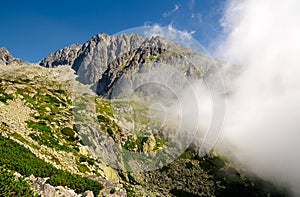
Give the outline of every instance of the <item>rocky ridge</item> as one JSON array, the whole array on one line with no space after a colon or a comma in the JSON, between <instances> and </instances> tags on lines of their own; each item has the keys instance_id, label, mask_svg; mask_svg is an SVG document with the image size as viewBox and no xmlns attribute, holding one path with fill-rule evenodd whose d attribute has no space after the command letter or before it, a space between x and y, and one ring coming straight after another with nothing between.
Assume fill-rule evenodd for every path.
<instances>
[{"instance_id":1,"label":"rocky ridge","mask_svg":"<svg viewBox=\"0 0 300 197\"><path fill-rule=\"evenodd\" d=\"M5 48L0 48L0 65L9 65L14 63L17 64L22 64L26 62L18 58L14 58L9 51Z\"/></svg>"},{"instance_id":2,"label":"rocky ridge","mask_svg":"<svg viewBox=\"0 0 300 197\"><path fill-rule=\"evenodd\" d=\"M78 81L84 84L93 85L93 90L100 95L105 96L109 95L114 87L115 84L125 73L133 77L129 81L135 81L133 73L139 72L150 64L154 67L152 63L171 65L190 78L201 78L207 77L209 73L214 73L220 63L215 67L210 57L183 47L173 42L158 36L155 37L145 38L137 34L123 34L110 36L104 33L94 36L81 46L79 45L73 45L57 51L41 61L40 65L46 67L54 67L60 65L67 65L72 67L76 71Z\"/></svg>"},{"instance_id":3,"label":"rocky ridge","mask_svg":"<svg viewBox=\"0 0 300 197\"><path fill-rule=\"evenodd\" d=\"M54 53L50 53L47 57L43 59L40 63L41 66L49 68L53 68L61 65L65 65L72 66L74 62L74 61L78 55L78 51L80 50L82 46L79 44L72 44L72 45L65 47L64 48L59 50Z\"/></svg>"}]
</instances>

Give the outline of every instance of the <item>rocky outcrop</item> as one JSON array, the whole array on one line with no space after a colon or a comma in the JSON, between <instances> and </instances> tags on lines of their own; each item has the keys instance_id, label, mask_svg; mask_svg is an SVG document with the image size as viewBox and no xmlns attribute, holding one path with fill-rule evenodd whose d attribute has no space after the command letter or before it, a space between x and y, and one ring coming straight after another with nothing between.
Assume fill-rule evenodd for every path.
<instances>
[{"instance_id":1,"label":"rocky outcrop","mask_svg":"<svg viewBox=\"0 0 300 197\"><path fill-rule=\"evenodd\" d=\"M26 62L18 58L14 58L9 51L5 48L0 48L0 65L8 65L13 63L18 64L22 64Z\"/></svg>"},{"instance_id":2,"label":"rocky outcrop","mask_svg":"<svg viewBox=\"0 0 300 197\"><path fill-rule=\"evenodd\" d=\"M51 68L56 67L60 65L67 65L72 66L74 62L75 59L77 58L78 52L81 48L82 46L79 44L73 44L62 49L58 50L54 53L51 53L45 58L40 62L40 66Z\"/></svg>"},{"instance_id":3,"label":"rocky outcrop","mask_svg":"<svg viewBox=\"0 0 300 197\"><path fill-rule=\"evenodd\" d=\"M78 197L82 195L77 195L75 191L66 187L60 186L53 186L47 183L46 182L48 178L40 178L32 175L24 179L27 181L37 194L49 197L62 197L66 196L71 197ZM94 196L93 193L88 191L87 192L91 193L93 194L88 196ZM89 195L84 195L87 196Z\"/></svg>"},{"instance_id":4,"label":"rocky outcrop","mask_svg":"<svg viewBox=\"0 0 300 197\"><path fill-rule=\"evenodd\" d=\"M95 83L99 80L109 64L117 57L127 52L137 48L143 43L144 39L140 35L134 34L123 34L110 36L106 34L97 34L85 43L82 48L79 52L77 57L72 67L78 75L78 81L84 84L91 84Z\"/></svg>"}]
</instances>

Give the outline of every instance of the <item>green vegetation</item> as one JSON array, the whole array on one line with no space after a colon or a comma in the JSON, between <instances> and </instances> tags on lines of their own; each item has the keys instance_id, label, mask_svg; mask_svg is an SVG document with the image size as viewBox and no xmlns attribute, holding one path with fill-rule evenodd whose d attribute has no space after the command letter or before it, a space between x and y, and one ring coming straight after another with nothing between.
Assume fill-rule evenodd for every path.
<instances>
[{"instance_id":1,"label":"green vegetation","mask_svg":"<svg viewBox=\"0 0 300 197\"><path fill-rule=\"evenodd\" d=\"M148 141L149 137L139 136L136 137L130 136L129 135L123 146L122 147L122 148L130 151L134 151L134 150L139 152L143 152L144 150L143 148L146 142ZM166 141L159 137L160 136L155 136L156 144L156 146L154 150L160 147L163 147L166 142Z\"/></svg>"},{"instance_id":2,"label":"green vegetation","mask_svg":"<svg viewBox=\"0 0 300 197\"><path fill-rule=\"evenodd\" d=\"M97 115L98 122L99 122L101 127L103 131L106 131L109 136L110 136L117 142L119 141L118 137L121 132L121 128L116 124L114 120L112 120L108 117L104 115L98 114L100 115Z\"/></svg>"},{"instance_id":3,"label":"green vegetation","mask_svg":"<svg viewBox=\"0 0 300 197\"><path fill-rule=\"evenodd\" d=\"M33 129L38 132L35 134L31 133L29 136L34 140L38 142L40 145L44 145L51 148L55 148L57 150L61 150L71 152L72 150L71 148L67 146L61 145L58 139L54 136L54 132L52 132L50 127L43 121L33 122L35 121L26 121L28 127Z\"/></svg>"},{"instance_id":4,"label":"green vegetation","mask_svg":"<svg viewBox=\"0 0 300 197\"><path fill-rule=\"evenodd\" d=\"M108 116L113 116L112 104L110 100L105 100L100 98L96 98L95 100L96 104L96 113L104 114Z\"/></svg>"},{"instance_id":5,"label":"green vegetation","mask_svg":"<svg viewBox=\"0 0 300 197\"><path fill-rule=\"evenodd\" d=\"M42 121L35 122L30 120L25 122L27 123L27 124L29 128L31 128L37 131L41 131L49 134L51 133L51 128L48 126L47 126L46 122Z\"/></svg>"},{"instance_id":6,"label":"green vegetation","mask_svg":"<svg viewBox=\"0 0 300 197\"><path fill-rule=\"evenodd\" d=\"M136 194L132 186L125 184L124 183L124 187L126 191L128 197L136 197Z\"/></svg>"},{"instance_id":7,"label":"green vegetation","mask_svg":"<svg viewBox=\"0 0 300 197\"><path fill-rule=\"evenodd\" d=\"M14 97L11 95L6 93L2 93L2 96L0 93L0 102L7 103L7 100L12 100Z\"/></svg>"},{"instance_id":8,"label":"green vegetation","mask_svg":"<svg viewBox=\"0 0 300 197\"><path fill-rule=\"evenodd\" d=\"M39 195L35 195L33 191L30 187L28 183L21 177L18 179L15 178L12 171L7 170L5 167L1 166L0 167L0 195L4 197L16 196L29 197L36 197Z\"/></svg>"},{"instance_id":9,"label":"green vegetation","mask_svg":"<svg viewBox=\"0 0 300 197\"><path fill-rule=\"evenodd\" d=\"M19 172L25 176L29 176L32 174L37 177L51 177L47 182L54 186L62 185L60 186L66 186L74 190L78 193L83 193L84 191L91 190L96 195L98 196L99 190L103 189L103 185L97 181L93 180L65 171L56 168L52 165L43 161L37 157L26 148L25 147L10 139L0 136L0 165L6 165L8 169Z\"/></svg>"},{"instance_id":10,"label":"green vegetation","mask_svg":"<svg viewBox=\"0 0 300 197\"><path fill-rule=\"evenodd\" d=\"M230 162L218 155L216 156L211 156L207 155L203 157L197 156L192 150L188 150L180 156L184 158L191 160L195 160L199 161L200 167L211 176L216 188L215 192L216 196L282 196L285 191L279 191L275 186L268 182L260 179L253 175L246 175L242 172L240 172L235 168L230 165L226 165ZM177 191L173 190L174 194L180 192L182 191Z\"/></svg>"},{"instance_id":11,"label":"green vegetation","mask_svg":"<svg viewBox=\"0 0 300 197\"><path fill-rule=\"evenodd\" d=\"M74 130L68 127L66 127L62 129L61 132L63 134L71 138L74 138L75 134Z\"/></svg>"},{"instance_id":12,"label":"green vegetation","mask_svg":"<svg viewBox=\"0 0 300 197\"><path fill-rule=\"evenodd\" d=\"M79 161L80 163L84 162L88 162L89 165L94 165L95 161L95 160L85 156L80 156Z\"/></svg>"},{"instance_id":13,"label":"green vegetation","mask_svg":"<svg viewBox=\"0 0 300 197\"><path fill-rule=\"evenodd\" d=\"M71 109L69 109L69 99L66 90L60 89L41 87L33 87L29 84L26 84L28 87L16 88L16 96L20 97L29 107L36 111L36 113L32 114L33 120L26 121L28 127L33 129L36 133L31 133L29 136L40 144L57 150L61 150L71 152L75 152L79 150L78 148L79 138L75 136L74 130L70 128L66 127L61 127L72 120L72 116ZM67 142L62 141L64 138Z\"/></svg>"},{"instance_id":14,"label":"green vegetation","mask_svg":"<svg viewBox=\"0 0 300 197\"><path fill-rule=\"evenodd\" d=\"M100 123L106 123L106 124L110 123L110 119L105 117L106 116L101 115L98 115L97 118Z\"/></svg>"},{"instance_id":15,"label":"green vegetation","mask_svg":"<svg viewBox=\"0 0 300 197\"><path fill-rule=\"evenodd\" d=\"M110 194L114 194L116 191L115 187L114 189L113 187L110 191Z\"/></svg>"},{"instance_id":16,"label":"green vegetation","mask_svg":"<svg viewBox=\"0 0 300 197\"><path fill-rule=\"evenodd\" d=\"M89 171L88 167L84 164L80 164L80 163L77 165L80 172L83 173L89 172Z\"/></svg>"},{"instance_id":17,"label":"green vegetation","mask_svg":"<svg viewBox=\"0 0 300 197\"><path fill-rule=\"evenodd\" d=\"M125 142L125 144L123 146L124 149L129 150L133 150L135 147L135 142L132 136L129 136Z\"/></svg>"},{"instance_id":18,"label":"green vegetation","mask_svg":"<svg viewBox=\"0 0 300 197\"><path fill-rule=\"evenodd\" d=\"M156 141L156 146L157 148L162 147L166 144L166 141L160 137L155 136L157 137L155 137Z\"/></svg>"},{"instance_id":19,"label":"green vegetation","mask_svg":"<svg viewBox=\"0 0 300 197\"><path fill-rule=\"evenodd\" d=\"M144 143L148 140L148 137L142 137L138 136L136 142L138 150L138 151L142 152L143 150Z\"/></svg>"}]
</instances>

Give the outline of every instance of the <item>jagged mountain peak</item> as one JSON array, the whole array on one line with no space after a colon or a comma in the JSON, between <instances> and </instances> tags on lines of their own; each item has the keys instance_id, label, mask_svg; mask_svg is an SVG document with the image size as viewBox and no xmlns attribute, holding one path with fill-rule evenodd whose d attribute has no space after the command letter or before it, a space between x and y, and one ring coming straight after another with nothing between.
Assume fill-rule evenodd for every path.
<instances>
[{"instance_id":1,"label":"jagged mountain peak","mask_svg":"<svg viewBox=\"0 0 300 197\"><path fill-rule=\"evenodd\" d=\"M72 66L74 61L77 56L79 50L81 49L82 45L78 44L72 44L72 45L65 47L62 49L58 50L55 52L50 54L40 62L40 65L45 67L50 68L56 67L60 65L67 65Z\"/></svg>"},{"instance_id":2,"label":"jagged mountain peak","mask_svg":"<svg viewBox=\"0 0 300 197\"><path fill-rule=\"evenodd\" d=\"M0 65L8 65L13 63L20 64L24 63L26 62L18 58L14 58L10 52L4 47L3 47L1 48L0 49Z\"/></svg>"},{"instance_id":3,"label":"jagged mountain peak","mask_svg":"<svg viewBox=\"0 0 300 197\"><path fill-rule=\"evenodd\" d=\"M5 47L1 47L0 50L1 55L2 53L7 54L9 54L9 52Z\"/></svg>"},{"instance_id":4,"label":"jagged mountain peak","mask_svg":"<svg viewBox=\"0 0 300 197\"><path fill-rule=\"evenodd\" d=\"M55 67L59 65L69 65L74 69L78 76L77 80L84 84L96 84L101 79L103 74L108 68L111 63L120 57L137 50L146 51L150 50L149 48L157 50L159 49L160 53L167 50L169 51L181 53L188 52L190 53L191 51L174 42L159 36L155 36L144 38L140 35L135 33L127 34L123 33L114 35L109 35L105 33L100 33L93 36L81 46L82 45L73 45L69 46L50 54L45 59L41 61L40 65L46 67Z\"/></svg>"},{"instance_id":5,"label":"jagged mountain peak","mask_svg":"<svg viewBox=\"0 0 300 197\"><path fill-rule=\"evenodd\" d=\"M109 63L110 63L120 55L134 49L139 48L144 41L143 37L137 34L122 34L114 35L110 36L102 33L94 36L85 43L84 44L73 64L72 67L78 75L78 81L79 81L85 84L93 84L97 82L101 77L102 73L106 70Z\"/></svg>"},{"instance_id":6,"label":"jagged mountain peak","mask_svg":"<svg viewBox=\"0 0 300 197\"><path fill-rule=\"evenodd\" d=\"M85 46L86 46L90 43L107 42L109 42L119 40L137 39L143 39L141 35L132 33L133 34L121 34L111 35L111 36L105 33L100 33L91 37L84 45Z\"/></svg>"}]
</instances>

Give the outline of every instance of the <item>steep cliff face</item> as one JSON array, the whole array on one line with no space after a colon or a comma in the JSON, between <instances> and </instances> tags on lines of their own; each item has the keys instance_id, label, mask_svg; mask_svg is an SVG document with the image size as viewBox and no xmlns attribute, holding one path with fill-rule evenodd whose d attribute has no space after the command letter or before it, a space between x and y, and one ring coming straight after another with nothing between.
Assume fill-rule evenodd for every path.
<instances>
[{"instance_id":1,"label":"steep cliff face","mask_svg":"<svg viewBox=\"0 0 300 197\"><path fill-rule=\"evenodd\" d=\"M9 51L5 48L0 48L0 65L8 65L13 63L17 64L21 64L26 62L18 58L14 58Z\"/></svg>"},{"instance_id":2,"label":"steep cliff face","mask_svg":"<svg viewBox=\"0 0 300 197\"><path fill-rule=\"evenodd\" d=\"M120 89L127 89L124 87L119 87L121 81L122 85L127 84L134 87L136 83L143 84L150 80L159 81L165 85L169 85L174 88L179 88L183 88L187 81L188 80L204 78L208 74L217 69L209 57L191 50L183 47L173 42L160 37L153 37L151 38L147 38L139 47L117 57L110 63L108 65L106 69L103 73L97 84L96 93L99 95L106 97L115 97L122 93ZM115 86L118 82L118 87ZM147 77L140 77L143 75ZM178 85L175 87L174 84Z\"/></svg>"},{"instance_id":3,"label":"steep cliff face","mask_svg":"<svg viewBox=\"0 0 300 197\"><path fill-rule=\"evenodd\" d=\"M80 50L82 46L79 44L73 44L57 51L55 53L51 53L45 58L40 62L40 66L46 67L48 68L52 68L56 67L60 65L67 65L72 66L74 62L78 55L78 51Z\"/></svg>"},{"instance_id":4,"label":"steep cliff face","mask_svg":"<svg viewBox=\"0 0 300 197\"><path fill-rule=\"evenodd\" d=\"M77 57L72 67L78 75L78 81L84 84L92 84L96 82L100 79L103 72L107 69L107 65L120 55L136 48L140 46L144 39L140 35L134 34L122 34L114 36L110 36L106 34L97 34L85 43L82 48L79 52Z\"/></svg>"}]
</instances>

